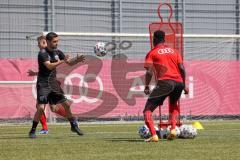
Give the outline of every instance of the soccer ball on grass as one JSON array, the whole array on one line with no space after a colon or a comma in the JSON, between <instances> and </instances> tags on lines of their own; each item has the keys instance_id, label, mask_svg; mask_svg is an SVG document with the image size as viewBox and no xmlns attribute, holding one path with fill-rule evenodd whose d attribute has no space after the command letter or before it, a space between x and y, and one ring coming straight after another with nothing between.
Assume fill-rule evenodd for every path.
<instances>
[{"instance_id":1,"label":"soccer ball on grass","mask_svg":"<svg viewBox=\"0 0 240 160\"><path fill-rule=\"evenodd\" d=\"M182 138L187 139L192 139L196 137L197 135L197 130L194 126L190 125L183 125L179 127L180 131L180 136L178 137Z\"/></svg>"},{"instance_id":2,"label":"soccer ball on grass","mask_svg":"<svg viewBox=\"0 0 240 160\"><path fill-rule=\"evenodd\" d=\"M140 125L138 132L139 136L144 139L150 138L152 136L150 131L149 128L145 125L141 126ZM154 126L154 127L156 131L156 132L160 132L159 131L158 127Z\"/></svg>"}]
</instances>

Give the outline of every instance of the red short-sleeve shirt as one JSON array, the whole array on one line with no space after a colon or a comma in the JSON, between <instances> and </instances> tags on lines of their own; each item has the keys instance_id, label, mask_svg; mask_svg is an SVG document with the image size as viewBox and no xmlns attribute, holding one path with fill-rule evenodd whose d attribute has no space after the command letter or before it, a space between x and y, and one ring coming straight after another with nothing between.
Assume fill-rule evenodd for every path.
<instances>
[{"instance_id":1,"label":"red short-sleeve shirt","mask_svg":"<svg viewBox=\"0 0 240 160\"><path fill-rule=\"evenodd\" d=\"M154 69L155 75L158 80L174 80L178 82L183 82L178 66L178 64L183 63L182 60L182 58L178 51L163 44L159 44L154 48L146 55L144 67L147 68L151 67L152 68Z\"/></svg>"}]
</instances>

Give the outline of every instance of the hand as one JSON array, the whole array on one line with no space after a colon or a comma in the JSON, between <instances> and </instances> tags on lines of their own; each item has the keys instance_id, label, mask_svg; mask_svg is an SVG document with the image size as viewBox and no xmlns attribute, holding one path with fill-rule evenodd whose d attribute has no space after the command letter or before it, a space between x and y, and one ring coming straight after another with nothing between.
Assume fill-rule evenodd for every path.
<instances>
[{"instance_id":1,"label":"hand","mask_svg":"<svg viewBox=\"0 0 240 160\"><path fill-rule=\"evenodd\" d=\"M144 92L147 96L148 95L150 94L150 90L149 86L145 86Z\"/></svg>"},{"instance_id":2,"label":"hand","mask_svg":"<svg viewBox=\"0 0 240 160\"><path fill-rule=\"evenodd\" d=\"M59 65L65 62L65 58L64 60L58 60L57 62Z\"/></svg>"},{"instance_id":3,"label":"hand","mask_svg":"<svg viewBox=\"0 0 240 160\"><path fill-rule=\"evenodd\" d=\"M85 60L85 56L83 55L77 54L77 62L84 62Z\"/></svg>"},{"instance_id":4,"label":"hand","mask_svg":"<svg viewBox=\"0 0 240 160\"><path fill-rule=\"evenodd\" d=\"M64 60L66 61L70 59L71 58L70 54L66 54Z\"/></svg>"},{"instance_id":5,"label":"hand","mask_svg":"<svg viewBox=\"0 0 240 160\"><path fill-rule=\"evenodd\" d=\"M29 69L27 73L28 73L28 76L35 76L39 73L35 71L34 71L30 69Z\"/></svg>"},{"instance_id":6,"label":"hand","mask_svg":"<svg viewBox=\"0 0 240 160\"><path fill-rule=\"evenodd\" d=\"M189 90L186 86L184 89L184 94L188 94L189 92Z\"/></svg>"}]
</instances>

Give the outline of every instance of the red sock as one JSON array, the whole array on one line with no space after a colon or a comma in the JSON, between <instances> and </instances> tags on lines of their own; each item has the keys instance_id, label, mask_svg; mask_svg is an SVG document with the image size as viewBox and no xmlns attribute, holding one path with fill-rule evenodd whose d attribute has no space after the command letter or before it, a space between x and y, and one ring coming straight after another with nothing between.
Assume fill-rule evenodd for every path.
<instances>
[{"instance_id":1,"label":"red sock","mask_svg":"<svg viewBox=\"0 0 240 160\"><path fill-rule=\"evenodd\" d=\"M169 113L170 117L169 121L170 119L171 129L169 130L175 129L176 125L178 121L179 111L179 105L178 107L177 103L173 105L170 105L169 108Z\"/></svg>"},{"instance_id":2,"label":"red sock","mask_svg":"<svg viewBox=\"0 0 240 160\"><path fill-rule=\"evenodd\" d=\"M64 107L60 104L61 105L57 105L57 108L55 112L56 113L61 116L63 117L67 117L65 116L67 115Z\"/></svg>"},{"instance_id":3,"label":"red sock","mask_svg":"<svg viewBox=\"0 0 240 160\"><path fill-rule=\"evenodd\" d=\"M144 117L145 123L149 129L152 135L152 136L156 135L156 131L154 127L154 123L152 119L152 112L150 110L146 110L145 112L144 110Z\"/></svg>"},{"instance_id":4,"label":"red sock","mask_svg":"<svg viewBox=\"0 0 240 160\"><path fill-rule=\"evenodd\" d=\"M48 130L46 119L46 117L45 113L43 113L40 118L40 122L42 125L42 129L44 130Z\"/></svg>"}]
</instances>

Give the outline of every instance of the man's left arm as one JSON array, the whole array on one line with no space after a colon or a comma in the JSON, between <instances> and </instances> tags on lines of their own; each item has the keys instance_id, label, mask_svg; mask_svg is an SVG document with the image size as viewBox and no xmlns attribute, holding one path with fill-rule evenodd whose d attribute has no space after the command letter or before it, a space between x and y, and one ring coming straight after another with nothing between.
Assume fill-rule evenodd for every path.
<instances>
[{"instance_id":1,"label":"man's left arm","mask_svg":"<svg viewBox=\"0 0 240 160\"><path fill-rule=\"evenodd\" d=\"M67 65L72 66L80 62L84 62L85 60L85 56L83 55L77 54L77 56L72 58L71 59L70 55L64 55L63 52L59 51L58 53L59 57L60 60L64 60L66 64L69 64Z\"/></svg>"},{"instance_id":2,"label":"man's left arm","mask_svg":"<svg viewBox=\"0 0 240 160\"><path fill-rule=\"evenodd\" d=\"M151 81L153 74L153 73L151 68L146 68L145 81L145 87L144 92L146 95L150 94L150 89L149 85Z\"/></svg>"},{"instance_id":3,"label":"man's left arm","mask_svg":"<svg viewBox=\"0 0 240 160\"><path fill-rule=\"evenodd\" d=\"M153 74L152 67L153 69L153 64L152 55L150 51L146 56L145 59L144 68L146 69L145 80L145 87L144 92L146 95L150 94L150 89L149 85L151 81Z\"/></svg>"},{"instance_id":4,"label":"man's left arm","mask_svg":"<svg viewBox=\"0 0 240 160\"><path fill-rule=\"evenodd\" d=\"M38 72L31 69L29 69L27 73L28 73L28 76L37 76L38 74Z\"/></svg>"},{"instance_id":5,"label":"man's left arm","mask_svg":"<svg viewBox=\"0 0 240 160\"><path fill-rule=\"evenodd\" d=\"M68 55L66 55L64 60L65 62L66 63L71 66L72 66L78 63L86 61L85 60L85 56L83 55L77 54L77 56L72 58Z\"/></svg>"},{"instance_id":6,"label":"man's left arm","mask_svg":"<svg viewBox=\"0 0 240 160\"><path fill-rule=\"evenodd\" d=\"M183 80L184 88L184 93L187 94L189 93L189 90L186 86L185 81L186 77L185 79L186 75L186 74L184 66L182 63L179 63L178 66L181 76Z\"/></svg>"}]
</instances>

